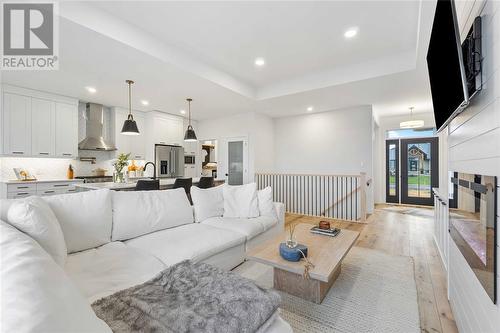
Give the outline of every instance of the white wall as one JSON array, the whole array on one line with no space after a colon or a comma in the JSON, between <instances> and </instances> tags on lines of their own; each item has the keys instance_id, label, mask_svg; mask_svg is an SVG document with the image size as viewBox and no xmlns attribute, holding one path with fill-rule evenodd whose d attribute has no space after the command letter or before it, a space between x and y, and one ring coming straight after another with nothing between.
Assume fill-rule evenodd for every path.
<instances>
[{"instance_id":1,"label":"white wall","mask_svg":"<svg viewBox=\"0 0 500 333\"><path fill-rule=\"evenodd\" d=\"M250 182L254 180L254 175L256 171L262 172L267 171L272 171L274 167L274 150L272 144L274 139L273 128L273 120L266 116L253 112L249 112L226 117L199 121L196 132L199 140L205 140L216 139L218 144L218 178L223 179L227 169L227 153L226 140L230 138L245 136L248 141L248 172L247 181Z\"/></svg>"},{"instance_id":2,"label":"white wall","mask_svg":"<svg viewBox=\"0 0 500 333\"><path fill-rule=\"evenodd\" d=\"M366 171L367 177L372 178L373 172L373 121L371 105L362 107L352 108L327 112L280 118L274 119L274 138L275 166L276 172L311 174L358 174ZM373 205L372 190L370 188L367 200L370 213Z\"/></svg>"},{"instance_id":3,"label":"white wall","mask_svg":"<svg viewBox=\"0 0 500 333\"><path fill-rule=\"evenodd\" d=\"M449 170L470 173L490 175L500 177L500 1L483 1L457 2L457 10L462 36L468 31L473 19L478 15L482 15L483 43L483 89L472 102L470 106L449 125L448 148ZM450 301L458 327L461 332L500 332L500 305L493 303L484 290L454 242L450 239L449 258L449 289ZM439 188L441 192L447 193L448 188ZM500 286L500 277L497 276L497 286ZM497 257L497 267L500 267L500 261ZM497 300L500 295L497 289ZM499 257L500 249L496 249ZM497 233L497 245L499 243ZM442 183L444 187L448 184Z\"/></svg>"},{"instance_id":4,"label":"white wall","mask_svg":"<svg viewBox=\"0 0 500 333\"><path fill-rule=\"evenodd\" d=\"M380 117L375 131L374 165L374 197L375 203L385 203L386 201L385 195L386 195L385 181L386 173L385 171L386 163L385 149L386 133L389 130L399 129L400 122L409 120L409 115L405 115L403 116ZM434 127L435 123L433 113L419 113L414 115L414 119L424 120L424 127Z\"/></svg>"}]
</instances>

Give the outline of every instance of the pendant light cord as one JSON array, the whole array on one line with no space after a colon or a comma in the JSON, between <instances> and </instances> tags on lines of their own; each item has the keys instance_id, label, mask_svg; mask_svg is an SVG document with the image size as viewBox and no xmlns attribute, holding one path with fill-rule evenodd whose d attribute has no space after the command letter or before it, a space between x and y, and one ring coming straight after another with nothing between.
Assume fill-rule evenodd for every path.
<instances>
[{"instance_id":1,"label":"pendant light cord","mask_svg":"<svg viewBox=\"0 0 500 333\"><path fill-rule=\"evenodd\" d=\"M190 98L185 99L188 101L188 123L189 127L193 127L191 125L191 107L190 109L191 105L192 99Z\"/></svg>"},{"instance_id":2,"label":"pendant light cord","mask_svg":"<svg viewBox=\"0 0 500 333\"><path fill-rule=\"evenodd\" d=\"M131 85L135 82L131 80L126 80L126 82L128 85L129 108L129 113L128 118L130 119L131 115L132 117L131 106Z\"/></svg>"}]
</instances>

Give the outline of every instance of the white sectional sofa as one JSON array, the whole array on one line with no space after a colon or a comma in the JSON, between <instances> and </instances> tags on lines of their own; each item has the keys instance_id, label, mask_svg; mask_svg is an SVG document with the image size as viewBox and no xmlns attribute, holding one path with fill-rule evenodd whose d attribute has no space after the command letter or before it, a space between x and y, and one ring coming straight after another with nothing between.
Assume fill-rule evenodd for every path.
<instances>
[{"instance_id":1,"label":"white sectional sofa","mask_svg":"<svg viewBox=\"0 0 500 333\"><path fill-rule=\"evenodd\" d=\"M38 258L20 261L28 264L20 268L16 264L16 241L20 244L18 250L21 259L31 252L43 252L36 255L47 261L47 253L40 246L31 244L28 252L23 250L23 244L35 241L8 224L8 210L14 200L0 200L0 214L2 230L1 251L9 251L10 257L2 256L1 281L7 281L2 287L2 297L20 298L28 296L28 292L17 294L9 283L15 285L16 281L29 281L23 288L47 288L22 275L62 274L61 281L70 281L89 305L96 300L121 290L147 281L167 267L186 259L196 262L205 262L229 270L243 262L245 258L245 251L284 230L284 206L274 202L275 215L243 219L217 216L195 222L192 209L182 188L175 190L135 192L119 192L102 190L44 197L60 223L68 253L63 269L52 272L38 268L31 261L43 260ZM28 325L33 311L53 311L52 307L44 305L44 297L53 298L45 301L52 303L65 302L71 307L69 300L57 299L58 293L47 292L38 303L24 308L18 308L30 300L19 302L2 302L2 324L11 329L19 323L21 316L25 316L23 325L15 327L17 332L42 332L45 327L70 328L75 327L75 323L64 323L72 318L70 314L63 318L48 312L38 321ZM291 332L290 326L275 314L260 332ZM90 327L102 327L98 324ZM44 281L43 276L37 277Z\"/></svg>"}]
</instances>

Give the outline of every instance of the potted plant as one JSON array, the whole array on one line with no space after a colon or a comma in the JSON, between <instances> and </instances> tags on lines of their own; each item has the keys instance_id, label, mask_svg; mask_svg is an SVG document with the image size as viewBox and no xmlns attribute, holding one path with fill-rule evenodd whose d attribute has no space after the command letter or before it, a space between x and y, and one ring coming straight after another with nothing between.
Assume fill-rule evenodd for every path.
<instances>
[{"instance_id":1,"label":"potted plant","mask_svg":"<svg viewBox=\"0 0 500 333\"><path fill-rule=\"evenodd\" d=\"M122 183L124 182L124 178L123 169L128 165L128 161L130 154L120 153L117 158L115 162L113 164L115 170L114 173L113 177L113 181L117 183Z\"/></svg>"}]
</instances>

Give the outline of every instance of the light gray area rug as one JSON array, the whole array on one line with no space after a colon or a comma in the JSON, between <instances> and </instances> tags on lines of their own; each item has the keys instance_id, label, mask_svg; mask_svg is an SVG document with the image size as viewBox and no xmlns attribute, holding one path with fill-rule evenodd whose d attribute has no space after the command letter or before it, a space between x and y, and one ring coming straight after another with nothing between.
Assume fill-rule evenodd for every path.
<instances>
[{"instance_id":1,"label":"light gray area rug","mask_svg":"<svg viewBox=\"0 0 500 333\"><path fill-rule=\"evenodd\" d=\"M389 255L379 251L354 246L344 261L341 274L321 304L315 304L281 292L282 302L280 309L282 318L290 324L295 332L306 332L310 333L329 332L355 333L366 332L403 333L420 332L420 326L416 286L414 278L414 265L411 257ZM236 268L235 272L253 280L262 287L271 288L273 281L273 271L269 266L249 261Z\"/></svg>"}]
</instances>

